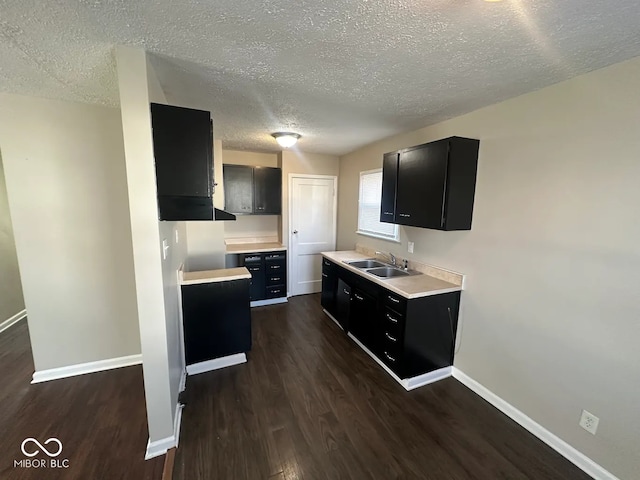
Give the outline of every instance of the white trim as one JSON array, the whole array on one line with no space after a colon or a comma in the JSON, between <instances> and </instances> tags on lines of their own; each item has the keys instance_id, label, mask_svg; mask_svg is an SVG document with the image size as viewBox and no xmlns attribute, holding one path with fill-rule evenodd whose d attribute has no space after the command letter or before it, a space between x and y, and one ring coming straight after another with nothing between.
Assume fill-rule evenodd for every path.
<instances>
[{"instance_id":1,"label":"white trim","mask_svg":"<svg viewBox=\"0 0 640 480\"><path fill-rule=\"evenodd\" d=\"M335 317L332 316L327 310L323 309L323 311L340 329L344 330L343 328Z\"/></svg>"},{"instance_id":2,"label":"white trim","mask_svg":"<svg viewBox=\"0 0 640 480\"><path fill-rule=\"evenodd\" d=\"M206 372L223 368L230 366L246 363L247 359L245 353L240 353L201 362L187 366L187 375L193 375Z\"/></svg>"},{"instance_id":3,"label":"white trim","mask_svg":"<svg viewBox=\"0 0 640 480\"><path fill-rule=\"evenodd\" d=\"M149 441L146 449L145 460L148 460L164 454L171 448L178 447L179 443L180 431L181 426L182 410L184 406L178 403L176 407L176 411L174 419L174 430L172 435L153 442Z\"/></svg>"},{"instance_id":4,"label":"white trim","mask_svg":"<svg viewBox=\"0 0 640 480\"><path fill-rule=\"evenodd\" d=\"M133 355L120 357L74 365L38 371L34 372L31 384L33 384L80 375L119 368L141 364L142 362L142 354Z\"/></svg>"},{"instance_id":5,"label":"white trim","mask_svg":"<svg viewBox=\"0 0 640 480\"><path fill-rule=\"evenodd\" d=\"M14 315L8 319L0 323L0 333L6 330L24 318L26 318L27 314L26 309L23 309L23 310Z\"/></svg>"},{"instance_id":6,"label":"white trim","mask_svg":"<svg viewBox=\"0 0 640 480\"><path fill-rule=\"evenodd\" d=\"M251 301L250 303L250 307L256 307L276 304L287 303L289 298L285 297L279 297L279 298Z\"/></svg>"},{"instance_id":7,"label":"white trim","mask_svg":"<svg viewBox=\"0 0 640 480\"><path fill-rule=\"evenodd\" d=\"M457 368L453 366L453 377L492 405L532 434L552 448L564 457L593 478L601 480L619 480L618 478L582 453L557 436L519 410L473 379Z\"/></svg>"},{"instance_id":8,"label":"white trim","mask_svg":"<svg viewBox=\"0 0 640 480\"><path fill-rule=\"evenodd\" d=\"M179 386L179 393L185 391L186 387L187 373L186 368L182 370Z\"/></svg>"},{"instance_id":9,"label":"white trim","mask_svg":"<svg viewBox=\"0 0 640 480\"><path fill-rule=\"evenodd\" d=\"M287 235L288 241L288 246L289 260L287 263L287 288L291 290L296 290L295 283L297 280L297 276L294 276L294 264L297 266L295 258L297 250L294 246L293 241L293 227L292 223L293 211L293 178L327 179L325 180L333 179L333 249L335 250L337 243L337 224L338 192L338 176L334 175L322 175L294 173L288 173L288 227L289 231ZM289 291L287 296L292 296Z\"/></svg>"},{"instance_id":10,"label":"white trim","mask_svg":"<svg viewBox=\"0 0 640 480\"><path fill-rule=\"evenodd\" d=\"M398 238L397 240L394 238L381 235L372 233L366 231L356 230L356 234L364 236L378 239L390 242L395 243L401 244L402 243L400 239L399 240L399 235L398 233Z\"/></svg>"},{"instance_id":11,"label":"white trim","mask_svg":"<svg viewBox=\"0 0 640 480\"><path fill-rule=\"evenodd\" d=\"M372 352L350 333L347 335L356 343L384 369L388 374L408 391L449 377L452 375L452 367L445 367L437 370L413 377L404 379L400 378Z\"/></svg>"}]
</instances>

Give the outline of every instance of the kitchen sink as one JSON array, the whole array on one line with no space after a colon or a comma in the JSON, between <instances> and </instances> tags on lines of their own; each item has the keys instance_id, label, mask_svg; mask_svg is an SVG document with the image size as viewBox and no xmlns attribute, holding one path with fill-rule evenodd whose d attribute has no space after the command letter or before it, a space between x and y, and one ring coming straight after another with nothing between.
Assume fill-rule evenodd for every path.
<instances>
[{"instance_id":1,"label":"kitchen sink","mask_svg":"<svg viewBox=\"0 0 640 480\"><path fill-rule=\"evenodd\" d=\"M366 272L377 276L383 278L389 278L401 276L407 276L412 274L410 272L391 267L385 266L381 266L383 267L371 268L366 270Z\"/></svg>"},{"instance_id":2,"label":"kitchen sink","mask_svg":"<svg viewBox=\"0 0 640 480\"><path fill-rule=\"evenodd\" d=\"M357 268L366 269L378 267L387 267L384 263L371 259L366 260L352 261L346 262L347 264Z\"/></svg>"}]
</instances>

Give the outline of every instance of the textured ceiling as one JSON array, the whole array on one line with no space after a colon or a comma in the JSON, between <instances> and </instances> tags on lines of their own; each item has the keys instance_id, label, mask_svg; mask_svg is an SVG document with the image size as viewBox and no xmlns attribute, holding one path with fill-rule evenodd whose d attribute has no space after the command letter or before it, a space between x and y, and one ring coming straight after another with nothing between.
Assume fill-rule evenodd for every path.
<instances>
[{"instance_id":1,"label":"textured ceiling","mask_svg":"<svg viewBox=\"0 0 640 480\"><path fill-rule=\"evenodd\" d=\"M117 106L118 96L112 52L115 44L137 46L151 52L151 60L170 102L213 111L216 135L226 148L273 151L278 148L268 133L287 129L303 134L299 149L340 155L383 137L424 126L623 60L640 55L640 7L637 0L506 0L494 4L480 0L208 0L75 0L0 0L0 91Z\"/></svg>"}]
</instances>

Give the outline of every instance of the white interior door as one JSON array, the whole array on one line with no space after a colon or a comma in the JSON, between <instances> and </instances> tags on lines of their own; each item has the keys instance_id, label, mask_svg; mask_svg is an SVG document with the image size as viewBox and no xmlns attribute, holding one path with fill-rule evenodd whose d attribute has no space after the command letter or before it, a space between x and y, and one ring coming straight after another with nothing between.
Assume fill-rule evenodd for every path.
<instances>
[{"instance_id":1,"label":"white interior door","mask_svg":"<svg viewBox=\"0 0 640 480\"><path fill-rule=\"evenodd\" d=\"M334 251L336 242L337 177L333 176L292 176L290 180L290 217L289 221L290 235L289 249L290 261L291 295L298 295L312 293L321 291L321 261L319 253L323 251Z\"/></svg>"}]
</instances>

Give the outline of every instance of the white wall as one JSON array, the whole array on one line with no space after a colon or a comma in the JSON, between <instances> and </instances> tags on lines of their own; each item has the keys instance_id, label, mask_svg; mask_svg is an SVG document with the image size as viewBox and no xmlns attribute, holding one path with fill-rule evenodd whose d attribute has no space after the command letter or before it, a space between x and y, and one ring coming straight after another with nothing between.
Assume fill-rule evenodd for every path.
<instances>
[{"instance_id":1,"label":"white wall","mask_svg":"<svg viewBox=\"0 0 640 480\"><path fill-rule=\"evenodd\" d=\"M224 234L225 224L234 222L218 221L192 221L186 222L187 236L188 270L196 271L225 268L225 251ZM213 203L216 208L223 209L224 205L224 193L222 183L222 161L223 153L221 140L214 140L214 179L218 184L215 189Z\"/></svg>"},{"instance_id":2,"label":"white wall","mask_svg":"<svg viewBox=\"0 0 640 480\"><path fill-rule=\"evenodd\" d=\"M461 347L454 360L457 367L622 479L638 478L640 468L638 407L640 403L640 357L637 344L640 337L640 308L637 291L640 281L640 223L638 219L640 164L640 88L640 58L603 69L424 129L387 139L341 158L339 187L339 249L351 249L357 241L400 255L468 274L468 282L462 297ZM358 172L381 166L382 153L453 135L481 139L473 228L468 232L440 232L410 227L401 229L402 245L356 236ZM601 418L596 437L577 426L583 407ZM407 254L407 240L415 241L415 255Z\"/></svg>"},{"instance_id":3,"label":"white wall","mask_svg":"<svg viewBox=\"0 0 640 480\"><path fill-rule=\"evenodd\" d=\"M162 94L153 78L153 72L148 70L145 51L118 46L116 54L125 155L126 173L135 275L135 286L143 360L144 381L150 442L158 442L174 436L174 422L177 412L176 403L181 362L181 353L176 341L178 334L177 288L175 284L176 267L183 259L183 245L175 245L174 228L185 230L176 222L158 222L158 214L150 110L150 100L162 100ZM167 260L162 260L162 241L166 237L170 246Z\"/></svg>"},{"instance_id":4,"label":"white wall","mask_svg":"<svg viewBox=\"0 0 640 480\"><path fill-rule=\"evenodd\" d=\"M24 303L12 224L9 210L5 179L2 158L1 143L0 145L0 330L3 323L24 309Z\"/></svg>"},{"instance_id":5,"label":"white wall","mask_svg":"<svg viewBox=\"0 0 640 480\"><path fill-rule=\"evenodd\" d=\"M0 94L0 143L26 307L35 366L37 371L141 353L135 301L130 228L127 219L127 199L122 132L118 110L74 103Z\"/></svg>"}]
</instances>

